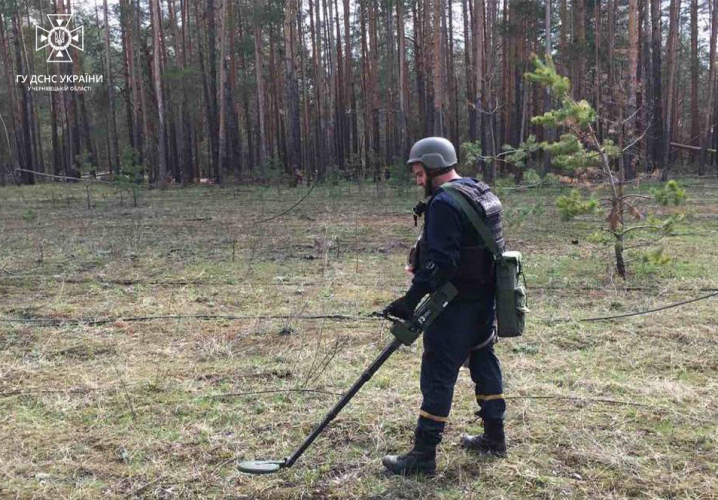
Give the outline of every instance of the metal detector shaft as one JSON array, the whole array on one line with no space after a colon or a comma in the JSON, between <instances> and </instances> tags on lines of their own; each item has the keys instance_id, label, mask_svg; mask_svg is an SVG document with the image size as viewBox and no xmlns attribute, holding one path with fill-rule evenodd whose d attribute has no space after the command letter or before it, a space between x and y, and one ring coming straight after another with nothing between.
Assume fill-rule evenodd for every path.
<instances>
[{"instance_id":1,"label":"metal detector shaft","mask_svg":"<svg viewBox=\"0 0 718 500\"><path fill-rule=\"evenodd\" d=\"M360 377L342 398L328 413L322 421L296 450L293 454L285 459L281 467L291 467L311 444L350 401L368 380L369 381L376 372L384 363L402 344L400 340L394 339L383 351L369 367L364 371Z\"/></svg>"}]
</instances>

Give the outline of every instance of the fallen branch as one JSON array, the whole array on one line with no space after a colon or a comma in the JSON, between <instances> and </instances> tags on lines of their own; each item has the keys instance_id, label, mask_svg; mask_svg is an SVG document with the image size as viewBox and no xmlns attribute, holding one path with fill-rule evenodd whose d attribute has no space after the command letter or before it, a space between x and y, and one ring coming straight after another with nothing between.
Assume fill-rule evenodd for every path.
<instances>
[{"instance_id":1,"label":"fallen branch","mask_svg":"<svg viewBox=\"0 0 718 500\"><path fill-rule=\"evenodd\" d=\"M672 146L695 151L701 151L701 147L697 146L687 145L674 142L670 142L671 147ZM705 148L707 152L716 153L716 151L717 150Z\"/></svg>"},{"instance_id":2,"label":"fallen branch","mask_svg":"<svg viewBox=\"0 0 718 500\"><path fill-rule=\"evenodd\" d=\"M315 389L286 389L282 390L271 390L255 391L234 393L230 393L207 396L208 398L215 399L220 399L232 397L240 397L250 395L254 395L276 393L289 393L294 392L311 393L315 393L336 396L342 396L343 394L326 391L319 390Z\"/></svg>"}]
</instances>

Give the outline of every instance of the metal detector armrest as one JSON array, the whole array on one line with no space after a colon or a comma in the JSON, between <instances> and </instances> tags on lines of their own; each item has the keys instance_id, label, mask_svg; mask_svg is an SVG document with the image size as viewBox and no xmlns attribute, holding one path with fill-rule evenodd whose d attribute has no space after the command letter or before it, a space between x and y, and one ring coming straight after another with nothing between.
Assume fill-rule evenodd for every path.
<instances>
[{"instance_id":1,"label":"metal detector armrest","mask_svg":"<svg viewBox=\"0 0 718 500\"><path fill-rule=\"evenodd\" d=\"M406 322L396 321L390 330L396 339L405 345L411 345L433 322L448 305L451 300L459 293L451 282L447 281L444 285L420 303L411 319Z\"/></svg>"}]
</instances>

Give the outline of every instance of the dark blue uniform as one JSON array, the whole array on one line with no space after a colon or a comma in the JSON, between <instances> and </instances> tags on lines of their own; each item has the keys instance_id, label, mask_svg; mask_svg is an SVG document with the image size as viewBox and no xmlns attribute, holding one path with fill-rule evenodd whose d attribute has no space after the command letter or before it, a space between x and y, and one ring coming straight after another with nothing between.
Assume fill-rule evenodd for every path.
<instances>
[{"instance_id":1,"label":"dark blue uniform","mask_svg":"<svg viewBox=\"0 0 718 500\"><path fill-rule=\"evenodd\" d=\"M420 250L422 264L417 268L411 288L429 294L448 279L459 289L459 294L448 306L424 334L424 348L421 371L421 389L423 397L417 431L424 440L438 444L450 411L454 388L460 367L468 359L472 379L476 385L475 393L483 419L503 419L505 406L502 390L502 377L500 365L493 348L493 341L488 341L493 335L495 315L494 290L493 280L488 277L482 281L467 278L465 249L482 245L480 237L458 205L447 193L441 191L428 202ZM451 182L463 184L470 189L477 189L477 180L462 178ZM480 262L470 262L469 265L482 266ZM486 252L485 259L491 258L487 250L480 250ZM485 343L484 347L475 349Z\"/></svg>"}]
</instances>

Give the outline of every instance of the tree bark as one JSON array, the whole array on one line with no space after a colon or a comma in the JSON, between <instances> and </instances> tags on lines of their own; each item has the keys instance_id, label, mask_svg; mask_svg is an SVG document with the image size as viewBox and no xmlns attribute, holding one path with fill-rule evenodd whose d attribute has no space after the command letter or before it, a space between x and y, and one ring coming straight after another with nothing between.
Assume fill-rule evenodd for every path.
<instances>
[{"instance_id":1,"label":"tree bark","mask_svg":"<svg viewBox=\"0 0 718 500\"><path fill-rule=\"evenodd\" d=\"M666 116L664 128L664 148L663 153L664 167L662 173L662 180L667 181L670 168L670 143L673 139L674 132L673 128L675 108L674 102L675 98L675 91L677 62L676 55L677 53L679 22L680 0L671 0L670 5L670 15L669 34L667 52L667 56L668 86L666 100Z\"/></svg>"},{"instance_id":2,"label":"tree bark","mask_svg":"<svg viewBox=\"0 0 718 500\"><path fill-rule=\"evenodd\" d=\"M119 157L119 142L117 133L116 116L114 104L114 83L112 77L111 55L110 44L110 31L107 0L103 0L104 23L105 31L104 42L105 40L106 70L108 93L108 103L110 110L110 129L108 132L110 135L110 143L112 150L108 151L110 167L110 172L119 173L119 168L120 164Z\"/></svg>"},{"instance_id":3,"label":"tree bark","mask_svg":"<svg viewBox=\"0 0 718 500\"><path fill-rule=\"evenodd\" d=\"M258 122L257 137L257 148L258 156L257 160L259 165L264 165L267 159L265 95L264 84L263 40L261 19L257 18L254 21L255 73L257 93ZM263 5L263 0L258 0L258 13Z\"/></svg>"},{"instance_id":4,"label":"tree bark","mask_svg":"<svg viewBox=\"0 0 718 500\"><path fill-rule=\"evenodd\" d=\"M224 173L228 165L227 142L227 79L227 54L228 22L229 16L228 5L230 0L222 0L221 15L220 38L219 85L219 92L218 103L219 107L218 140L218 163L215 175L217 183L222 184Z\"/></svg>"},{"instance_id":5,"label":"tree bark","mask_svg":"<svg viewBox=\"0 0 718 500\"><path fill-rule=\"evenodd\" d=\"M713 7L711 13L711 30L709 52L709 67L708 90L708 104L705 110L705 123L701 137L700 152L698 170L699 175L705 174L705 166L707 162L707 149L709 145L711 137L711 129L713 128L715 120L714 111L716 88L716 72L717 68L716 61L716 40L718 33L718 0L712 0Z\"/></svg>"},{"instance_id":6,"label":"tree bark","mask_svg":"<svg viewBox=\"0 0 718 500\"><path fill-rule=\"evenodd\" d=\"M661 74L662 70L661 17L661 0L650 0L651 4L652 76L653 98L652 143L652 149L651 153L652 165L651 170L656 169L662 169L664 160L663 155L666 138L664 134L664 122L662 88L662 81Z\"/></svg>"},{"instance_id":7,"label":"tree bark","mask_svg":"<svg viewBox=\"0 0 718 500\"><path fill-rule=\"evenodd\" d=\"M698 145L700 132L700 116L698 110L698 90L699 68L698 43L698 0L691 0L690 10L691 26L691 122L691 133L690 144L694 145ZM696 155L695 151L691 151L690 156L691 163L695 163Z\"/></svg>"},{"instance_id":8,"label":"tree bark","mask_svg":"<svg viewBox=\"0 0 718 500\"><path fill-rule=\"evenodd\" d=\"M638 0L629 0L629 15L628 26L629 36L628 59L628 85L627 106L626 113L627 119L624 126L626 140L629 145L624 154L624 170L626 179L631 179L635 178L637 158L635 145L631 145L636 135L635 131L636 115L636 104L637 82L639 41L638 38Z\"/></svg>"},{"instance_id":9,"label":"tree bark","mask_svg":"<svg viewBox=\"0 0 718 500\"><path fill-rule=\"evenodd\" d=\"M153 50L153 76L154 86L158 116L158 134L157 138L158 150L158 166L156 183L161 188L165 188L167 183L167 159L165 143L166 127L161 72L161 55L162 51L161 34L161 13L159 0L153 0L152 9L152 26L154 43Z\"/></svg>"},{"instance_id":10,"label":"tree bark","mask_svg":"<svg viewBox=\"0 0 718 500\"><path fill-rule=\"evenodd\" d=\"M287 162L288 172L292 172L296 168L301 167L302 159L301 136L301 123L299 101L299 93L296 73L295 52L297 5L297 0L286 0L285 5L284 30L284 55L285 77L285 104L287 156Z\"/></svg>"}]
</instances>

